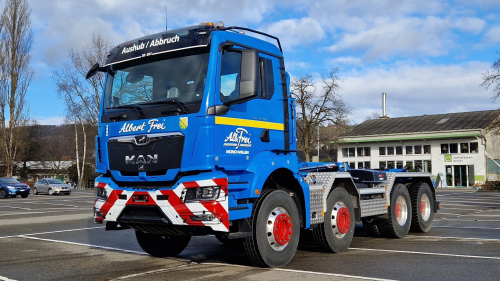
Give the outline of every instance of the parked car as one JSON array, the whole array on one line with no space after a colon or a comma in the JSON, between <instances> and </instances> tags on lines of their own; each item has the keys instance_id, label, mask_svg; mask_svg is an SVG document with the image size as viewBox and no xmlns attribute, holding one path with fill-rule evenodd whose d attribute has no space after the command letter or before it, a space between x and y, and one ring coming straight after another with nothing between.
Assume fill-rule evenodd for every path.
<instances>
[{"instance_id":1,"label":"parked car","mask_svg":"<svg viewBox=\"0 0 500 281\"><path fill-rule=\"evenodd\" d=\"M29 186L29 185L25 179L21 178L17 178L16 180L20 183L24 184L28 186Z\"/></svg>"},{"instance_id":2,"label":"parked car","mask_svg":"<svg viewBox=\"0 0 500 281\"><path fill-rule=\"evenodd\" d=\"M12 178L11 178L4 177L0 178L0 199L4 199L8 197L15 197L20 194L22 198L27 198L30 192L30 188L27 185L20 183L16 180Z\"/></svg>"},{"instance_id":3,"label":"parked car","mask_svg":"<svg viewBox=\"0 0 500 281\"><path fill-rule=\"evenodd\" d=\"M34 195L41 193L46 193L50 195L57 194L63 194L68 195L71 193L71 189L70 185L63 183L61 180L53 178L45 178L37 181L34 186L33 191Z\"/></svg>"}]
</instances>

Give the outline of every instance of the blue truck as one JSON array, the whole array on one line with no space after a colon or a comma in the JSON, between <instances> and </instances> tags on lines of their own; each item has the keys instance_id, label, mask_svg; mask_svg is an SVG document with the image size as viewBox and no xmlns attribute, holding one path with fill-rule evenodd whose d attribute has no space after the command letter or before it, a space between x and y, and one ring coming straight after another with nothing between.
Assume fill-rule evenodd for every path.
<instances>
[{"instance_id":1,"label":"blue truck","mask_svg":"<svg viewBox=\"0 0 500 281\"><path fill-rule=\"evenodd\" d=\"M242 27L225 27L221 22L196 25L150 35L120 44L111 50L104 66L96 64L87 73L87 80L99 71L107 74L101 102L98 132L96 139L96 172L103 174L95 180L94 221L105 225L107 230L134 229L139 244L144 251L155 257L175 256L182 252L194 235L215 235L220 242L242 241L249 260L258 267L283 267L291 261L297 248L301 232L309 231L319 249L336 253L346 251L353 239L355 223L362 222L369 235L399 238L405 237L409 231L426 232L431 229L434 214L438 208L430 174L353 169L338 163L303 163L297 157L295 101L289 90L290 79L287 72L279 39L266 33ZM256 37L276 41L276 45Z\"/></svg>"}]
</instances>

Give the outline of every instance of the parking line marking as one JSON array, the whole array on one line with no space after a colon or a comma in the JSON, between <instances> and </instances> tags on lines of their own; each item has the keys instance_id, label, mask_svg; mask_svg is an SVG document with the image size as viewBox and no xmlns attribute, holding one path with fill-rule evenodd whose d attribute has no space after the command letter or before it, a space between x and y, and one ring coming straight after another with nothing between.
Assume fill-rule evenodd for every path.
<instances>
[{"instance_id":1,"label":"parking line marking","mask_svg":"<svg viewBox=\"0 0 500 281\"><path fill-rule=\"evenodd\" d=\"M55 231L41 232L37 233L23 234L16 235L4 236L0 237L0 239L5 238L10 238L26 236L35 235L40 235L57 233L68 232L84 230L97 229L102 228L106 228L103 226L100 226L96 227L92 227L73 229L63 230Z\"/></svg>"},{"instance_id":2,"label":"parking line marking","mask_svg":"<svg viewBox=\"0 0 500 281\"><path fill-rule=\"evenodd\" d=\"M483 238L465 237L455 237L437 236L425 236L411 235L407 235L407 237L414 238L414 237L419 238L431 238L435 239L436 238L449 239L468 240L472 240L487 241L500 242L500 239L487 238Z\"/></svg>"},{"instance_id":3,"label":"parking line marking","mask_svg":"<svg viewBox=\"0 0 500 281\"><path fill-rule=\"evenodd\" d=\"M436 228L447 228L464 229L485 229L496 230L500 229L500 228L496 228L482 227L463 227L447 226L436 226L434 225L431 227Z\"/></svg>"},{"instance_id":4,"label":"parking line marking","mask_svg":"<svg viewBox=\"0 0 500 281\"><path fill-rule=\"evenodd\" d=\"M7 278L7 277L0 276L0 281L15 281L17 280Z\"/></svg>"},{"instance_id":5,"label":"parking line marking","mask_svg":"<svg viewBox=\"0 0 500 281\"><path fill-rule=\"evenodd\" d=\"M295 270L291 269L273 268L270 269L262 268L263 270L274 271L280 271L296 273L301 273L317 275L331 276L340 277L351 278L367 280L386 281L396 281L392 279L384 279L369 277L351 275L339 274L331 273L315 272L311 271ZM241 267L246 268L255 269L255 267L241 265L227 264L223 263L207 262L203 262L202 265L209 265L224 266Z\"/></svg>"},{"instance_id":6,"label":"parking line marking","mask_svg":"<svg viewBox=\"0 0 500 281\"><path fill-rule=\"evenodd\" d=\"M500 260L500 257L477 256L471 255L467 255L449 254L441 253L421 252L411 251L391 250L376 249L360 248L348 248L353 250L368 251L388 252L397 253L401 253L414 254L425 255L446 256L451 257L468 258L487 259Z\"/></svg>"},{"instance_id":7,"label":"parking line marking","mask_svg":"<svg viewBox=\"0 0 500 281\"><path fill-rule=\"evenodd\" d=\"M61 209L60 211L54 210L56 211L46 211L32 212L14 213L0 214L0 216L7 216L18 215L35 214L55 213L60 213L64 211ZM69 210L66 210L69 208L66 208L65 212L72 211L88 210L88 208L81 207L83 208L73 208ZM46 209L41 209L44 210Z\"/></svg>"},{"instance_id":8,"label":"parking line marking","mask_svg":"<svg viewBox=\"0 0 500 281\"><path fill-rule=\"evenodd\" d=\"M36 240L44 241L49 242L60 243L73 245L82 246L107 250L123 252L137 254L144 255L148 255L147 253L130 250L123 249L111 247L101 246L82 243L73 242L58 240L33 237L22 235L18 235L17 237Z\"/></svg>"},{"instance_id":9,"label":"parking line marking","mask_svg":"<svg viewBox=\"0 0 500 281\"><path fill-rule=\"evenodd\" d=\"M140 276L156 273L165 271L189 266L198 263L192 262L189 264L187 264L174 267L164 268L161 269L148 271L140 273L134 274L129 275L120 277L112 280L120 280L127 279Z\"/></svg>"}]
</instances>

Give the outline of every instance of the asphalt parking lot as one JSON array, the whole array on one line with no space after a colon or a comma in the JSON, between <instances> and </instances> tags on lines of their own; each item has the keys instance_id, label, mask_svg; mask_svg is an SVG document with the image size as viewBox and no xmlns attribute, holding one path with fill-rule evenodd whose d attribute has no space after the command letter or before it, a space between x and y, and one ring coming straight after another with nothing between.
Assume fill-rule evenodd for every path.
<instances>
[{"instance_id":1,"label":"asphalt parking lot","mask_svg":"<svg viewBox=\"0 0 500 281\"><path fill-rule=\"evenodd\" d=\"M184 252L177 258L154 258L145 254L138 245L133 230L105 231L103 226L94 224L92 218L93 195L92 191L77 191L68 196L30 195L28 199L10 198L0 201L0 280L228 280L380 280L498 280L500 276L500 192L478 192L471 190L438 190L438 199L442 204L442 209L435 217L434 228L428 233L411 233L403 239L368 238L361 225L357 225L354 239L348 251L340 254L326 254L318 251L304 239L292 262L283 269L265 269L252 267L247 260L242 249L238 246L221 244L212 236L193 238Z\"/></svg>"}]
</instances>

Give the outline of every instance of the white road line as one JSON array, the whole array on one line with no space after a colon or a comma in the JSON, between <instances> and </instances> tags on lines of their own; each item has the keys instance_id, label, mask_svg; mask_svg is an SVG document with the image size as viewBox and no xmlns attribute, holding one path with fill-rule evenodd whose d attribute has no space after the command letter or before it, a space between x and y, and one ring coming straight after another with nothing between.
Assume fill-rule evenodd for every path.
<instances>
[{"instance_id":1,"label":"white road line","mask_svg":"<svg viewBox=\"0 0 500 281\"><path fill-rule=\"evenodd\" d=\"M263 270L274 271L280 271L296 273L301 273L317 275L330 276L349 278L361 279L366 280L387 281L394 281L396 280L388 279L384 279L369 277L359 276L349 275L330 273L317 272L309 271L298 270L288 269L277 268L267 269L263 268ZM203 262L202 265L209 265L224 266L241 267L245 268L254 269L256 268L254 267L239 265L221 263L207 262Z\"/></svg>"},{"instance_id":2,"label":"white road line","mask_svg":"<svg viewBox=\"0 0 500 281\"><path fill-rule=\"evenodd\" d=\"M15 281L17 280L7 278L7 277L0 276L0 281Z\"/></svg>"},{"instance_id":3,"label":"white road line","mask_svg":"<svg viewBox=\"0 0 500 281\"><path fill-rule=\"evenodd\" d=\"M443 218L440 220L433 220L436 221L452 221L469 222L500 222L500 220L489 220L471 219L464 219L463 217L461 218Z\"/></svg>"},{"instance_id":4,"label":"white road line","mask_svg":"<svg viewBox=\"0 0 500 281\"><path fill-rule=\"evenodd\" d=\"M73 211L85 210L89 210L89 208L74 208L69 210L53 211L48 211L30 212L22 212L14 213L0 214L0 216L7 216L18 215L35 214L55 213L59 213ZM43 210L45 210L44 208Z\"/></svg>"},{"instance_id":5,"label":"white road line","mask_svg":"<svg viewBox=\"0 0 500 281\"><path fill-rule=\"evenodd\" d=\"M71 242L67 241L40 238L36 237L33 237L22 235L17 236L17 237L36 240L44 241L49 242L60 243L73 245L90 247L93 248L116 251L130 253L144 255L148 255L147 253L130 250L123 249L111 247L101 246L82 243Z\"/></svg>"},{"instance_id":6,"label":"white road line","mask_svg":"<svg viewBox=\"0 0 500 281\"><path fill-rule=\"evenodd\" d=\"M459 216L463 216L460 214L447 213L439 212L440 215L448 215Z\"/></svg>"},{"instance_id":7,"label":"white road line","mask_svg":"<svg viewBox=\"0 0 500 281\"><path fill-rule=\"evenodd\" d=\"M499 230L500 228L496 228L482 227L463 227L447 226L437 226L433 225L432 228L447 228L464 229L486 229L495 230Z\"/></svg>"},{"instance_id":8,"label":"white road line","mask_svg":"<svg viewBox=\"0 0 500 281\"><path fill-rule=\"evenodd\" d=\"M148 271L140 273L134 274L129 275L120 277L112 280L120 280L132 278L145 275L161 272L173 269L181 268L189 266L198 263L192 262L189 264L181 265L179 266L166 268L155 270Z\"/></svg>"},{"instance_id":9,"label":"white road line","mask_svg":"<svg viewBox=\"0 0 500 281\"><path fill-rule=\"evenodd\" d=\"M73 229L63 230L55 231L41 232L37 233L23 234L7 236L0 237L0 239L5 238L10 238L35 235L40 235L57 233L68 232L84 230L96 229L105 228L104 226L99 226L97 227L92 227Z\"/></svg>"},{"instance_id":10,"label":"white road line","mask_svg":"<svg viewBox=\"0 0 500 281\"><path fill-rule=\"evenodd\" d=\"M462 255L452 254L438 253L422 252L410 251L390 250L377 249L357 248L348 248L353 250L368 251L388 252L393 253L399 253L414 254L425 255L446 256L451 257L468 258L487 259L500 260L500 257L477 256L469 255Z\"/></svg>"},{"instance_id":11,"label":"white road line","mask_svg":"<svg viewBox=\"0 0 500 281\"><path fill-rule=\"evenodd\" d=\"M441 202L442 206L441 209L446 209L446 206L462 206L471 207L471 205L462 204L444 203ZM480 206L476 206L479 208L485 208L487 209L492 207Z\"/></svg>"},{"instance_id":12,"label":"white road line","mask_svg":"<svg viewBox=\"0 0 500 281\"><path fill-rule=\"evenodd\" d=\"M492 202L478 202L466 201L456 200L452 200L453 203L468 203L475 204L492 205L500 205L500 203L496 202L498 203ZM445 202L441 202L442 204L447 205L447 203ZM468 205L469 207L471 206L469 205Z\"/></svg>"},{"instance_id":13,"label":"white road line","mask_svg":"<svg viewBox=\"0 0 500 281\"><path fill-rule=\"evenodd\" d=\"M29 208L16 207L12 206L0 206L0 208L8 208L19 209L28 210L32 210Z\"/></svg>"},{"instance_id":14,"label":"white road line","mask_svg":"<svg viewBox=\"0 0 500 281\"><path fill-rule=\"evenodd\" d=\"M449 208L447 207L443 208L442 206L441 210L457 210L472 211L478 211L478 209L474 209L460 208ZM445 205L448 206L448 205L449 204ZM440 213L439 211L438 213Z\"/></svg>"},{"instance_id":15,"label":"white road line","mask_svg":"<svg viewBox=\"0 0 500 281\"><path fill-rule=\"evenodd\" d=\"M407 237L412 238L429 238L434 239L438 238L443 239L448 239L467 240L474 240L483 241L496 242L500 242L500 239L481 238L467 237L466 238L462 237L454 237L436 236L423 236L411 235L407 235Z\"/></svg>"}]
</instances>

